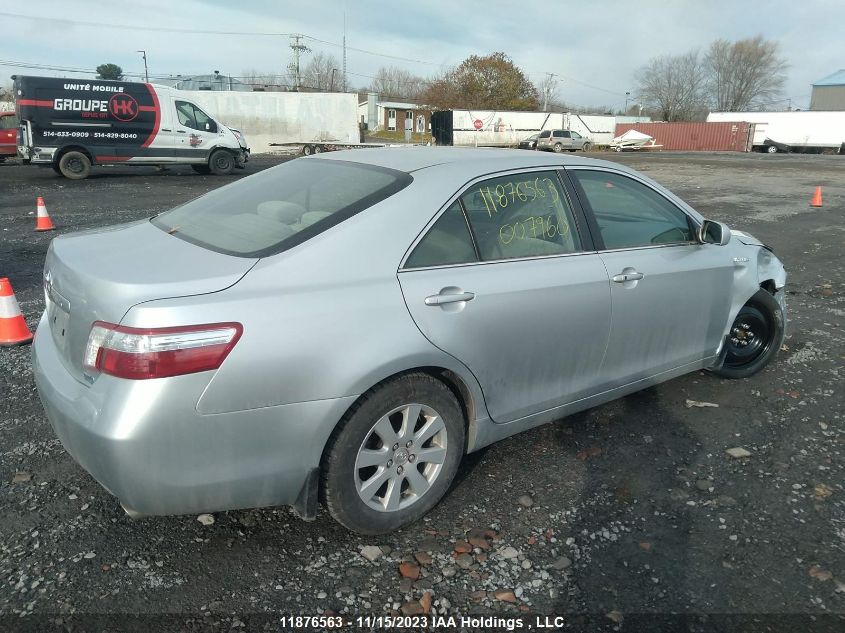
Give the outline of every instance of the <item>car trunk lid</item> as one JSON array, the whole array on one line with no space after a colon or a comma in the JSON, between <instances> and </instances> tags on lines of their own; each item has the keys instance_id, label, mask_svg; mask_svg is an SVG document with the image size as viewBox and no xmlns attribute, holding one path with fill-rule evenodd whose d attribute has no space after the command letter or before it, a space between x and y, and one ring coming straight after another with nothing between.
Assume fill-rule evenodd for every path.
<instances>
[{"instance_id":1,"label":"car trunk lid","mask_svg":"<svg viewBox=\"0 0 845 633\"><path fill-rule=\"evenodd\" d=\"M47 255L44 272L46 308L50 331L66 369L78 380L86 382L83 367L84 352L92 324L98 320L118 324L131 307L146 301L210 293L222 290L236 283L259 260L220 254L192 244L168 234L145 221L75 234L53 240Z\"/></svg>"}]
</instances>

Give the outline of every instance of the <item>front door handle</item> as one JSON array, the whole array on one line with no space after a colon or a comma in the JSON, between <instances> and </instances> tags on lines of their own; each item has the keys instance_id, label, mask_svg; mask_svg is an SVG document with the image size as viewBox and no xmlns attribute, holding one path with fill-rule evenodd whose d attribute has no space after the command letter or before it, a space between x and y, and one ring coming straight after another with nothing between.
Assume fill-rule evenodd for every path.
<instances>
[{"instance_id":1,"label":"front door handle","mask_svg":"<svg viewBox=\"0 0 845 633\"><path fill-rule=\"evenodd\" d=\"M635 271L631 271L629 272L624 272L616 275L612 277L612 281L616 283L624 283L630 281L637 281L643 279L644 275L642 273Z\"/></svg>"},{"instance_id":2,"label":"front door handle","mask_svg":"<svg viewBox=\"0 0 845 633\"><path fill-rule=\"evenodd\" d=\"M438 306L446 304L472 300L475 296L475 294L471 292L459 292L461 293L447 294L439 294L426 297L424 301L427 306Z\"/></svg>"}]
</instances>

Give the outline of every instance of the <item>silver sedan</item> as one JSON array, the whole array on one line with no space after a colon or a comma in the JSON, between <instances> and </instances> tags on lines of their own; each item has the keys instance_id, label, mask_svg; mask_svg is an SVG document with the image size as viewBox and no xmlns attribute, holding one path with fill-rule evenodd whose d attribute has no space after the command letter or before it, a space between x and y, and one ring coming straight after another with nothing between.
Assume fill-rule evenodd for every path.
<instances>
[{"instance_id":1,"label":"silver sedan","mask_svg":"<svg viewBox=\"0 0 845 633\"><path fill-rule=\"evenodd\" d=\"M43 271L47 304L32 351L37 385L50 421L68 452L135 516L189 513L290 504L305 518L315 518L320 500L339 523L361 533L386 533L421 518L445 494L464 455L505 437L702 368L723 377L746 377L762 369L778 351L784 334L784 268L772 251L751 236L706 219L666 189L638 173L614 163L538 153L447 148L354 150L298 159L233 183L149 220L54 239Z\"/></svg>"}]
</instances>

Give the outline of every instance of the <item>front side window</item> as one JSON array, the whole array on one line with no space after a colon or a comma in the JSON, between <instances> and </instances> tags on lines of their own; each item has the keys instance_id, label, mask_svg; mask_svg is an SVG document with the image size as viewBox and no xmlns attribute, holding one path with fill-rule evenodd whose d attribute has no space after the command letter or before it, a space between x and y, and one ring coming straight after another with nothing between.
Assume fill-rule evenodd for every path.
<instances>
[{"instance_id":1,"label":"front side window","mask_svg":"<svg viewBox=\"0 0 845 633\"><path fill-rule=\"evenodd\" d=\"M193 129L198 129L192 104L182 101L176 101L175 105L178 119L180 124Z\"/></svg>"},{"instance_id":2,"label":"front side window","mask_svg":"<svg viewBox=\"0 0 845 633\"><path fill-rule=\"evenodd\" d=\"M183 101L176 101L175 103L178 119L181 125L194 129L204 131L216 131L216 125L213 120L203 111L191 103Z\"/></svg>"},{"instance_id":3,"label":"front side window","mask_svg":"<svg viewBox=\"0 0 845 633\"><path fill-rule=\"evenodd\" d=\"M610 172L577 169L570 172L579 184L596 220L605 249L615 249L690 242L694 241L692 230L686 214L664 197L649 187L631 178Z\"/></svg>"},{"instance_id":4,"label":"front side window","mask_svg":"<svg viewBox=\"0 0 845 633\"><path fill-rule=\"evenodd\" d=\"M574 139L580 139L582 138L580 134L576 132L571 132L571 137Z\"/></svg>"},{"instance_id":5,"label":"front side window","mask_svg":"<svg viewBox=\"0 0 845 633\"><path fill-rule=\"evenodd\" d=\"M481 258L486 261L504 259L573 253L581 249L572 210L562 189L555 171L542 171L515 174L486 180L472 186L461 198L475 236Z\"/></svg>"},{"instance_id":6,"label":"front side window","mask_svg":"<svg viewBox=\"0 0 845 633\"><path fill-rule=\"evenodd\" d=\"M155 226L176 237L217 252L244 257L262 257L275 254L297 245L398 192L412 182L412 177L406 173L384 168L344 161L297 159L233 183L155 217L151 221Z\"/></svg>"},{"instance_id":7,"label":"front side window","mask_svg":"<svg viewBox=\"0 0 845 633\"><path fill-rule=\"evenodd\" d=\"M475 251L465 216L457 200L445 211L415 248L407 260L405 266L411 268L465 263L476 261Z\"/></svg>"}]
</instances>

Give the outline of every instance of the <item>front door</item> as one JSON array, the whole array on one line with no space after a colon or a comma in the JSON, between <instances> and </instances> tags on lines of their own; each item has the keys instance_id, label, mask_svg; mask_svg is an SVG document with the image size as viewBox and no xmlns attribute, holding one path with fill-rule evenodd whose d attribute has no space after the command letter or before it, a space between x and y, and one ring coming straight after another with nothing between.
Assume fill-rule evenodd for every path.
<instances>
[{"instance_id":1,"label":"front door","mask_svg":"<svg viewBox=\"0 0 845 633\"><path fill-rule=\"evenodd\" d=\"M421 331L435 345L460 360L478 379L494 422L507 422L579 399L593 390L605 352L610 322L610 292L605 268L599 256L585 247L572 208L554 170L515 173L476 182L438 219L412 252L398 276L410 312Z\"/></svg>"},{"instance_id":2,"label":"front door","mask_svg":"<svg viewBox=\"0 0 845 633\"><path fill-rule=\"evenodd\" d=\"M602 242L600 254L610 278L612 321L609 343L602 371L607 388L619 386L713 356L719 347L728 317L733 279L733 262L727 250L717 245L697 243L691 218L661 193L641 181L613 171L573 168L566 170L571 174L579 196L594 220Z\"/></svg>"},{"instance_id":3,"label":"front door","mask_svg":"<svg viewBox=\"0 0 845 633\"><path fill-rule=\"evenodd\" d=\"M174 99L174 106L176 114L175 136L178 158L185 160L194 160L198 157L207 158L209 150L214 144L218 136L217 123L196 105L187 101Z\"/></svg>"}]
</instances>

